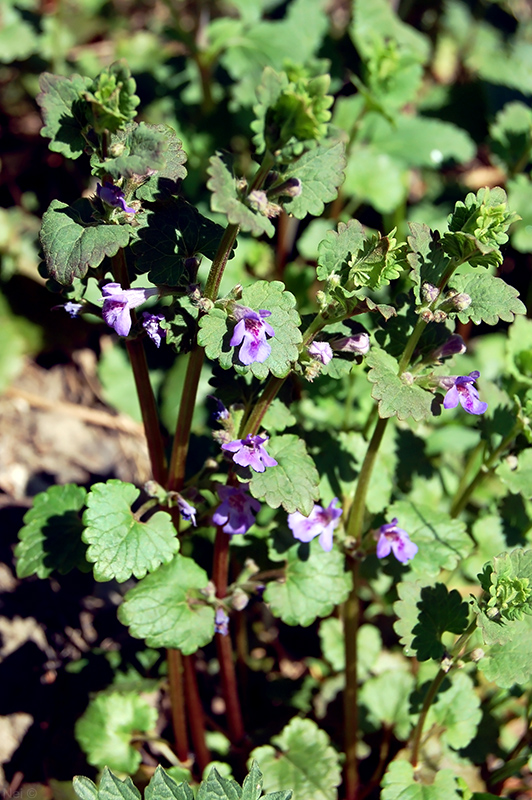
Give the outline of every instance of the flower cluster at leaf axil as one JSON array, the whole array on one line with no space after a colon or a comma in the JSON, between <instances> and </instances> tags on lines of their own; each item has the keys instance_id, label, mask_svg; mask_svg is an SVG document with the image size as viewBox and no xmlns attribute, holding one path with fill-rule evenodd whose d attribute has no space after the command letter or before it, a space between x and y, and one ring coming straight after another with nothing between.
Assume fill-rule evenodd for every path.
<instances>
[{"instance_id":1,"label":"flower cluster at leaf axil","mask_svg":"<svg viewBox=\"0 0 532 800\"><path fill-rule=\"evenodd\" d=\"M256 312L247 307L234 304L233 315L237 320L230 343L231 348L240 346L238 357L242 364L249 365L255 362L263 363L271 353L271 346L267 341L267 337L275 337L275 332L271 325L264 320L271 316L271 311L262 309Z\"/></svg>"},{"instance_id":2,"label":"flower cluster at leaf axil","mask_svg":"<svg viewBox=\"0 0 532 800\"><path fill-rule=\"evenodd\" d=\"M326 509L316 503L307 518L298 511L288 514L288 525L296 539L303 542L309 542L317 536L319 536L319 543L324 550L328 552L332 549L333 543L333 533L338 524L338 520L342 513L342 509L337 507L338 503L338 498L334 498Z\"/></svg>"},{"instance_id":3,"label":"flower cluster at leaf axil","mask_svg":"<svg viewBox=\"0 0 532 800\"><path fill-rule=\"evenodd\" d=\"M270 437L253 436L249 433L245 438L233 441L222 445L222 449L232 454L232 460L241 467L250 467L257 472L264 472L265 468L277 466L278 462L268 454L264 446Z\"/></svg>"},{"instance_id":4,"label":"flower cluster at leaf axil","mask_svg":"<svg viewBox=\"0 0 532 800\"><path fill-rule=\"evenodd\" d=\"M150 297L159 294L159 290L155 288L143 288L123 289L119 283L112 282L103 286L102 291L103 298L102 315L105 322L116 331L119 336L125 337L129 335L132 326L131 311L142 304Z\"/></svg>"},{"instance_id":5,"label":"flower cluster at leaf axil","mask_svg":"<svg viewBox=\"0 0 532 800\"><path fill-rule=\"evenodd\" d=\"M459 403L467 413L479 415L485 413L488 407L487 403L480 400L478 391L473 384L480 376L480 372L474 371L465 376L450 376L440 378L440 387L448 389L443 402L444 408L449 409L455 408Z\"/></svg>"},{"instance_id":6,"label":"flower cluster at leaf axil","mask_svg":"<svg viewBox=\"0 0 532 800\"><path fill-rule=\"evenodd\" d=\"M231 535L246 533L255 521L255 515L260 509L260 503L247 492L248 484L240 484L236 486L218 486L217 491L219 497L222 502L215 511L212 517L213 524L221 527L224 532Z\"/></svg>"},{"instance_id":7,"label":"flower cluster at leaf axil","mask_svg":"<svg viewBox=\"0 0 532 800\"><path fill-rule=\"evenodd\" d=\"M383 558L392 553L399 562L406 563L414 557L418 551L417 545L411 541L407 532L398 526L398 519L394 518L390 523L384 524L380 527L375 536L377 540L377 546L376 553L378 558Z\"/></svg>"}]
</instances>

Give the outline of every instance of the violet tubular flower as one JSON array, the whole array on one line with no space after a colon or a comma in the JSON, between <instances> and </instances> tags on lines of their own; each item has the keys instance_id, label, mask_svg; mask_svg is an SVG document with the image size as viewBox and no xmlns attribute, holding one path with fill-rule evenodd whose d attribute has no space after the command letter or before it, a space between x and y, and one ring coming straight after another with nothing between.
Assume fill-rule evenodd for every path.
<instances>
[{"instance_id":1,"label":"violet tubular flower","mask_svg":"<svg viewBox=\"0 0 532 800\"><path fill-rule=\"evenodd\" d=\"M478 390L472 385L480 376L479 371L473 371L467 376L450 376L440 380L442 386L448 390L444 398L443 405L445 409L455 408L459 403L467 413L479 415L485 413L489 405L479 399Z\"/></svg>"},{"instance_id":2,"label":"violet tubular flower","mask_svg":"<svg viewBox=\"0 0 532 800\"><path fill-rule=\"evenodd\" d=\"M231 348L242 345L238 355L241 362L246 366L256 362L263 363L271 353L271 346L266 340L266 336L275 337L275 332L271 325L263 320L271 315L271 311L262 309L257 312L247 307L236 305L234 311L237 320L230 343Z\"/></svg>"},{"instance_id":3,"label":"violet tubular flower","mask_svg":"<svg viewBox=\"0 0 532 800\"><path fill-rule=\"evenodd\" d=\"M166 318L161 314L157 315L147 312L143 312L143 318L142 325L148 336L155 344L157 348L159 348L163 337L166 337L166 330L161 327L160 322Z\"/></svg>"},{"instance_id":4,"label":"violet tubular flower","mask_svg":"<svg viewBox=\"0 0 532 800\"><path fill-rule=\"evenodd\" d=\"M102 294L104 298L102 310L102 315L105 322L116 331L119 336L128 336L132 323L130 311L145 302L148 297L158 294L158 289L143 289L145 288L123 290L119 283L109 283L102 287Z\"/></svg>"},{"instance_id":5,"label":"violet tubular flower","mask_svg":"<svg viewBox=\"0 0 532 800\"><path fill-rule=\"evenodd\" d=\"M223 609L219 607L216 611L215 616L214 629L215 633L218 633L224 636L227 636L229 632L229 618Z\"/></svg>"},{"instance_id":6,"label":"violet tubular flower","mask_svg":"<svg viewBox=\"0 0 532 800\"><path fill-rule=\"evenodd\" d=\"M244 467L250 466L255 472L264 472L266 467L271 467L275 466L279 463L268 454L263 444L268 441L270 437L253 436L249 434L243 439L236 440L222 445L223 450L233 453L233 461L237 464Z\"/></svg>"},{"instance_id":7,"label":"violet tubular flower","mask_svg":"<svg viewBox=\"0 0 532 800\"><path fill-rule=\"evenodd\" d=\"M288 525L291 530L294 537L300 541L305 542L309 542L317 536L319 536L319 543L324 551L328 552L332 549L333 543L333 533L338 524L338 520L342 513L342 509L337 507L338 502L338 498L334 498L326 509L316 503L308 517L296 511L288 515Z\"/></svg>"},{"instance_id":8,"label":"violet tubular flower","mask_svg":"<svg viewBox=\"0 0 532 800\"><path fill-rule=\"evenodd\" d=\"M392 552L396 559L402 563L406 563L414 557L418 551L417 545L411 541L407 532L398 526L398 518L393 518L391 523L383 524L379 529L377 533L378 537L376 552L377 558L383 558L387 556Z\"/></svg>"},{"instance_id":9,"label":"violet tubular flower","mask_svg":"<svg viewBox=\"0 0 532 800\"><path fill-rule=\"evenodd\" d=\"M191 505L179 494L177 500L177 505L181 516L183 520L191 522L194 527L196 527L196 509Z\"/></svg>"},{"instance_id":10,"label":"violet tubular flower","mask_svg":"<svg viewBox=\"0 0 532 800\"><path fill-rule=\"evenodd\" d=\"M103 185L98 183L96 189L97 195L103 203L112 207L118 208L127 213L136 213L136 209L132 207L127 206L122 190L118 187L105 180Z\"/></svg>"},{"instance_id":11,"label":"violet tubular flower","mask_svg":"<svg viewBox=\"0 0 532 800\"><path fill-rule=\"evenodd\" d=\"M79 313L83 307L83 303L77 303L72 301L68 301L63 304L55 305L51 310L65 309L63 310L69 314L71 318L75 318L79 316Z\"/></svg>"},{"instance_id":12,"label":"violet tubular flower","mask_svg":"<svg viewBox=\"0 0 532 800\"><path fill-rule=\"evenodd\" d=\"M236 487L226 486L219 486L217 492L222 502L214 512L212 520L215 525L221 527L224 532L230 535L239 534L244 534L251 528L255 521L255 515L260 509L260 503L255 499L249 496L246 490L249 484L242 484Z\"/></svg>"},{"instance_id":13,"label":"violet tubular flower","mask_svg":"<svg viewBox=\"0 0 532 800\"><path fill-rule=\"evenodd\" d=\"M333 354L331 346L328 342L322 341L314 341L307 348L309 354L316 360L320 362L324 365L328 364L333 359Z\"/></svg>"}]
</instances>

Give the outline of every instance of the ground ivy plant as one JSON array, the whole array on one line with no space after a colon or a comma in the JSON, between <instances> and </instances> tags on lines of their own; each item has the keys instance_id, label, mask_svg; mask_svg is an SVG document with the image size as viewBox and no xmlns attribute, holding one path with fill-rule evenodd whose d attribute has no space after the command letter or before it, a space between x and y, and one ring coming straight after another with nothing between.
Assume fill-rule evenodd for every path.
<instances>
[{"instance_id":1,"label":"ground ivy plant","mask_svg":"<svg viewBox=\"0 0 532 800\"><path fill-rule=\"evenodd\" d=\"M270 800L321 798L362 798L381 786L384 800L415 796L472 798L476 785L463 765L478 762L474 746L482 716L496 721L495 703L522 697L523 735L500 755L515 767L526 754L532 672L532 550L528 549L532 491L532 398L530 356L532 326L516 290L496 274L514 215L501 188L482 188L457 201L443 233L415 221L403 241L396 230L374 231L348 216L321 237L296 293L287 289L282 273L219 290L241 236L275 239L280 223L322 215L343 184L349 150L348 193L356 182L360 153L388 131L390 110L383 107L382 65L386 65L398 109L407 101L425 56L413 40L410 54L389 42L366 52L367 80L341 111L349 126L332 125L328 71L310 68L263 69L251 125L254 161L214 151L207 171L210 211L187 200L187 156L172 127L138 121L136 86L125 63L113 63L96 77L41 75L39 100L50 150L85 163L91 191L71 205L56 198L44 215L41 233L45 277L56 296L55 314L98 317L125 343L136 385L151 461L152 479L142 487L111 478L88 487L56 486L39 495L26 515L16 551L19 577L92 569L95 580L127 584L117 615L132 637L167 651L167 680L175 740L162 751L173 767L155 770L145 797L193 798L185 777L196 781L212 760L195 665L197 651L215 641L230 763L240 777L248 757L252 768L243 786L213 770L197 790L198 798L259 799L264 788ZM323 658L311 660L288 722L267 744L241 703L235 656L244 667L247 614L259 606L287 626L317 627ZM116 686L92 698L75 731L89 763L103 770L98 787L87 778L76 778L74 788L81 800L140 797L135 785L112 774L135 775L143 757L139 742L156 739L157 711L138 690ZM163 427L146 360L146 348L165 348L188 359L175 430ZM457 327L511 324L500 374L495 375L481 346L469 351ZM341 693L344 735L334 742L318 722ZM209 408L210 431L199 439L190 432L197 405ZM369 741L381 753L368 773ZM210 396L197 393L205 373L209 380ZM364 32L354 27L352 37L363 42Z\"/></svg>"}]
</instances>

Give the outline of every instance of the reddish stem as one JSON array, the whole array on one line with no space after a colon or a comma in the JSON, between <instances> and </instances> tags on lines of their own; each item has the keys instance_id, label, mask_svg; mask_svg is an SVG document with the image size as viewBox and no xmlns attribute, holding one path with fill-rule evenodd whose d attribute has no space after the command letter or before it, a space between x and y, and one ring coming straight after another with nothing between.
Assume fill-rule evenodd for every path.
<instances>
[{"instance_id":1,"label":"reddish stem","mask_svg":"<svg viewBox=\"0 0 532 800\"><path fill-rule=\"evenodd\" d=\"M186 702L191 735L197 762L201 775L211 760L211 756L206 744L205 736L204 713L198 689L196 674L194 656L183 656L185 686Z\"/></svg>"},{"instance_id":2,"label":"reddish stem","mask_svg":"<svg viewBox=\"0 0 532 800\"><path fill-rule=\"evenodd\" d=\"M173 727L175 742L175 749L178 759L182 762L187 762L189 755L189 746L186 725L185 707L183 685L183 661L180 651L173 649L167 649L168 673Z\"/></svg>"}]
</instances>

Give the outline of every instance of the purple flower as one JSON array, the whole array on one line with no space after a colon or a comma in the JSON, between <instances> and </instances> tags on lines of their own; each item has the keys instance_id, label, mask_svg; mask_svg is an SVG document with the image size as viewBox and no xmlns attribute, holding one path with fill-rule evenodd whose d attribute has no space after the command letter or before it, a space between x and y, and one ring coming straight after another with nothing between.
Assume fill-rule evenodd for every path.
<instances>
[{"instance_id":1,"label":"purple flower","mask_svg":"<svg viewBox=\"0 0 532 800\"><path fill-rule=\"evenodd\" d=\"M222 527L223 531L231 535L236 534L245 534L255 522L254 514L260 510L260 503L255 499L249 496L246 491L248 484L242 484L236 487L219 486L217 492L222 502L213 515L212 520L215 525Z\"/></svg>"},{"instance_id":2,"label":"purple flower","mask_svg":"<svg viewBox=\"0 0 532 800\"><path fill-rule=\"evenodd\" d=\"M230 344L231 348L242 344L239 353L239 359L245 366L256 362L263 363L271 353L271 347L266 340L266 336L275 337L275 332L271 325L263 320L271 315L271 312L263 309L256 312L247 307L236 305L233 310L238 321L234 329Z\"/></svg>"},{"instance_id":3,"label":"purple flower","mask_svg":"<svg viewBox=\"0 0 532 800\"><path fill-rule=\"evenodd\" d=\"M332 549L333 543L333 532L338 524L338 519L342 513L342 509L335 506L339 502L338 498L334 498L326 509L319 505L315 504L308 517L306 517L297 511L288 515L288 525L296 539L303 542L309 542L319 535L319 543L324 550L328 552Z\"/></svg>"},{"instance_id":4,"label":"purple flower","mask_svg":"<svg viewBox=\"0 0 532 800\"><path fill-rule=\"evenodd\" d=\"M362 332L354 335L338 338L331 340L330 344L333 350L344 352L350 352L359 355L364 355L370 350L370 343L369 334Z\"/></svg>"},{"instance_id":5,"label":"purple flower","mask_svg":"<svg viewBox=\"0 0 532 800\"><path fill-rule=\"evenodd\" d=\"M237 464L244 467L250 466L254 470L258 472L264 472L266 467L272 467L277 465L278 463L273 457L269 456L263 444L268 441L270 437L253 436L249 433L245 439L236 440L222 445L222 449L227 451L233 453L233 461Z\"/></svg>"},{"instance_id":6,"label":"purple flower","mask_svg":"<svg viewBox=\"0 0 532 800\"><path fill-rule=\"evenodd\" d=\"M145 288L123 290L119 283L108 283L102 289L102 294L104 298L102 310L102 315L105 322L116 331L117 334L124 337L128 335L130 331L132 323L130 314L130 310L144 303L148 297L158 293L158 289L143 289Z\"/></svg>"},{"instance_id":7,"label":"purple flower","mask_svg":"<svg viewBox=\"0 0 532 800\"><path fill-rule=\"evenodd\" d=\"M127 206L122 190L118 187L106 181L102 185L98 183L96 189L97 196L107 205L118 208L127 213L136 213L136 209Z\"/></svg>"},{"instance_id":8,"label":"purple flower","mask_svg":"<svg viewBox=\"0 0 532 800\"><path fill-rule=\"evenodd\" d=\"M218 633L222 635L227 636L229 632L228 623L229 625L229 617L221 607L218 607L215 614L215 618L214 627L215 633Z\"/></svg>"},{"instance_id":9,"label":"purple flower","mask_svg":"<svg viewBox=\"0 0 532 800\"><path fill-rule=\"evenodd\" d=\"M208 395L209 398L214 401L216 405L216 409L213 413L213 419L217 420L225 420L229 419L230 415L227 409L224 405L219 399L212 395Z\"/></svg>"},{"instance_id":10,"label":"purple flower","mask_svg":"<svg viewBox=\"0 0 532 800\"><path fill-rule=\"evenodd\" d=\"M487 410L488 404L484 402L480 401L477 389L472 385L480 376L479 371L473 371L467 376L449 376L440 379L440 385L448 389L443 401L443 405L445 409L454 408L460 403L466 412L470 414L482 414Z\"/></svg>"},{"instance_id":11,"label":"purple flower","mask_svg":"<svg viewBox=\"0 0 532 800\"><path fill-rule=\"evenodd\" d=\"M193 526L196 527L196 509L191 505L180 495L178 495L177 500L177 504L181 517L186 521L191 521Z\"/></svg>"},{"instance_id":12,"label":"purple flower","mask_svg":"<svg viewBox=\"0 0 532 800\"><path fill-rule=\"evenodd\" d=\"M142 324L148 336L155 344L158 349L161 343L162 338L166 336L166 330L161 327L160 322L164 320L165 318L163 314L155 315L148 312L143 312L143 320Z\"/></svg>"},{"instance_id":13,"label":"purple flower","mask_svg":"<svg viewBox=\"0 0 532 800\"><path fill-rule=\"evenodd\" d=\"M80 311L83 307L83 303L76 303L71 301L67 301L66 303L54 306L51 310L55 310L62 309L69 314L72 319L78 316Z\"/></svg>"},{"instance_id":14,"label":"purple flower","mask_svg":"<svg viewBox=\"0 0 532 800\"><path fill-rule=\"evenodd\" d=\"M392 550L397 560L402 563L406 563L415 556L418 551L418 546L411 541L407 532L397 526L398 521L395 517L390 523L384 524L379 528L376 554L378 558L383 558L389 555Z\"/></svg>"},{"instance_id":15,"label":"purple flower","mask_svg":"<svg viewBox=\"0 0 532 800\"><path fill-rule=\"evenodd\" d=\"M437 360L455 355L459 355L465 353L467 348L462 337L458 334L452 334L447 341L434 350L432 354L432 359Z\"/></svg>"},{"instance_id":16,"label":"purple flower","mask_svg":"<svg viewBox=\"0 0 532 800\"><path fill-rule=\"evenodd\" d=\"M325 365L329 363L333 357L333 354L331 346L328 342L322 341L314 341L307 348L309 354L315 359Z\"/></svg>"}]
</instances>

